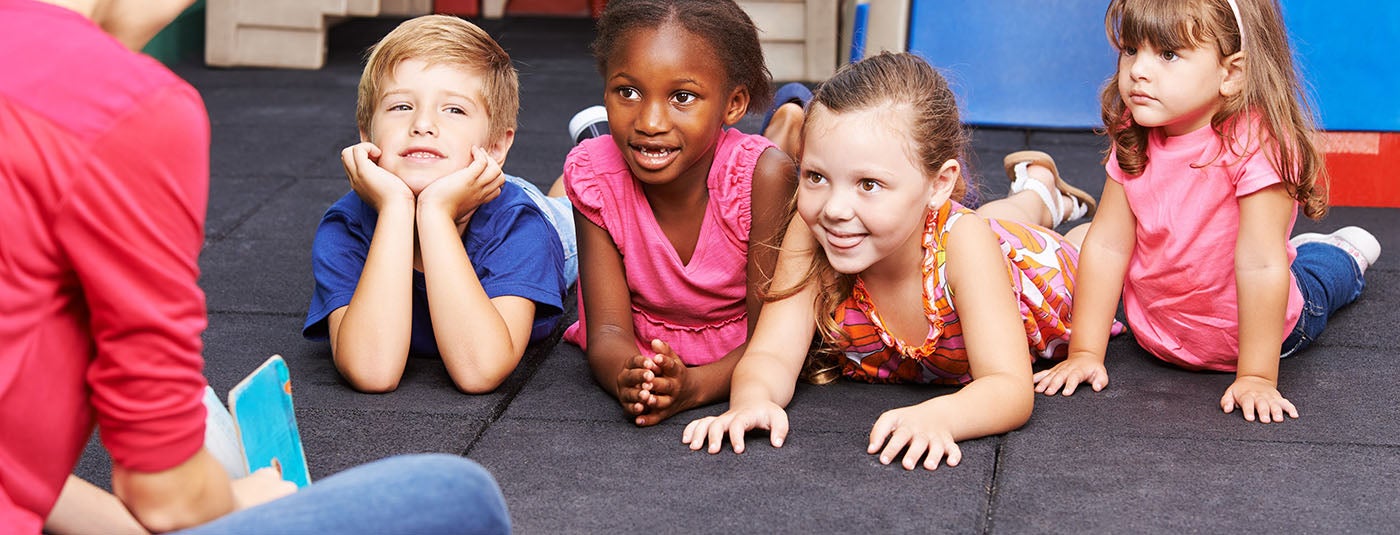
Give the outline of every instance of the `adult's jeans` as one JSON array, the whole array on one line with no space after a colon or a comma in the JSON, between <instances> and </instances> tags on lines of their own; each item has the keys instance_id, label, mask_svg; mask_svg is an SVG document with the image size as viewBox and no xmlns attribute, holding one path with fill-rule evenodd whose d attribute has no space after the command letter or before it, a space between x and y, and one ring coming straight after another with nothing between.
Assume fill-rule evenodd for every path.
<instances>
[{"instance_id":1,"label":"adult's jeans","mask_svg":"<svg viewBox=\"0 0 1400 535\"><path fill-rule=\"evenodd\" d=\"M505 534L510 532L510 522L502 494L490 474L476 463L458 456L443 454L419 454L394 457L359 466L328 477L281 499L230 514L213 522L180 533L193 535L264 533L411 534Z\"/></svg>"}]
</instances>

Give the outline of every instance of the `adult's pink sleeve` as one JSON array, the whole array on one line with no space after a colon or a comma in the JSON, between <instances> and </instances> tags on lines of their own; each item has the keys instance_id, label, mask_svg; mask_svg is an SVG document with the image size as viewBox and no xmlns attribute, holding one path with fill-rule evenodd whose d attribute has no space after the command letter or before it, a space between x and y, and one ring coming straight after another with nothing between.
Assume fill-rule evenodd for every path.
<instances>
[{"instance_id":1,"label":"adult's pink sleeve","mask_svg":"<svg viewBox=\"0 0 1400 535\"><path fill-rule=\"evenodd\" d=\"M95 342L96 360L88 367L87 380L104 444L117 464L129 469L147 472L162 471L184 462L203 446L205 410L201 402L204 385L201 335L206 325L205 296L197 284L208 190L210 128L203 102L194 88L178 83L154 93L93 143L93 149L56 222L58 240L83 289L90 315L89 330Z\"/></svg>"}]
</instances>

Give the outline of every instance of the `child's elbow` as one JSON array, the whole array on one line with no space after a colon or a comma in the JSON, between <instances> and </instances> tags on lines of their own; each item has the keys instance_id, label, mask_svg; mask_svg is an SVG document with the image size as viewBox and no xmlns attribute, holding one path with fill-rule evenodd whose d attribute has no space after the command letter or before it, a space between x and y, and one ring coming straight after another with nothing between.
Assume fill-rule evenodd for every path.
<instances>
[{"instance_id":1,"label":"child's elbow","mask_svg":"<svg viewBox=\"0 0 1400 535\"><path fill-rule=\"evenodd\" d=\"M1018 429L1026 424L1029 420L1032 414L1035 401L1035 396L1033 388L1028 388L1018 396L1015 401L1011 415L1010 422L1012 425L1012 430Z\"/></svg>"},{"instance_id":2,"label":"child's elbow","mask_svg":"<svg viewBox=\"0 0 1400 535\"><path fill-rule=\"evenodd\" d=\"M345 378L352 388L362 393L375 394L380 394L392 392L396 390L399 383L399 377L379 376L367 376L363 375L357 376L349 374L345 374Z\"/></svg>"},{"instance_id":3,"label":"child's elbow","mask_svg":"<svg viewBox=\"0 0 1400 535\"><path fill-rule=\"evenodd\" d=\"M463 393L475 395L491 393L497 389L505 380L509 374L505 373L485 375L477 373L478 374L460 374L461 376L454 374L452 377L453 382L457 389Z\"/></svg>"},{"instance_id":4,"label":"child's elbow","mask_svg":"<svg viewBox=\"0 0 1400 535\"><path fill-rule=\"evenodd\" d=\"M511 347L498 347L496 348L443 348L442 357L454 386L460 391L467 394L484 394L493 392L506 380L520 362L521 356Z\"/></svg>"},{"instance_id":5,"label":"child's elbow","mask_svg":"<svg viewBox=\"0 0 1400 535\"><path fill-rule=\"evenodd\" d=\"M343 365L338 365L339 371L350 387L357 391L364 393L377 394L388 393L396 390L403 373L390 370L381 370L367 369L363 367Z\"/></svg>"}]
</instances>

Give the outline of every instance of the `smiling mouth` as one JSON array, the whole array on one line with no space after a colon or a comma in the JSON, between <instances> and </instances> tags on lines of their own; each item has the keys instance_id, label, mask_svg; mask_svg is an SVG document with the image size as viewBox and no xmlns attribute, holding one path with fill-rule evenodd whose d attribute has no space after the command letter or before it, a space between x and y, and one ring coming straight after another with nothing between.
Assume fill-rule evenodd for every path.
<instances>
[{"instance_id":1,"label":"smiling mouth","mask_svg":"<svg viewBox=\"0 0 1400 535\"><path fill-rule=\"evenodd\" d=\"M664 158L674 152L674 149L651 149L639 147L636 149L642 155L649 158Z\"/></svg>"},{"instance_id":2,"label":"smiling mouth","mask_svg":"<svg viewBox=\"0 0 1400 535\"><path fill-rule=\"evenodd\" d=\"M675 156L679 153L679 149L673 148L647 147L632 145L631 148L636 156L635 160L640 167L650 170L658 170L668 165Z\"/></svg>"},{"instance_id":3,"label":"smiling mouth","mask_svg":"<svg viewBox=\"0 0 1400 535\"><path fill-rule=\"evenodd\" d=\"M827 244L834 248L841 250L850 249L860 244L863 240L866 234L862 233L842 233L833 231L829 229L825 229L825 235Z\"/></svg>"},{"instance_id":4,"label":"smiling mouth","mask_svg":"<svg viewBox=\"0 0 1400 535\"><path fill-rule=\"evenodd\" d=\"M411 150L402 154L401 157L410 160L420 160L420 161L441 159L445 157L442 154L428 150Z\"/></svg>"}]
</instances>

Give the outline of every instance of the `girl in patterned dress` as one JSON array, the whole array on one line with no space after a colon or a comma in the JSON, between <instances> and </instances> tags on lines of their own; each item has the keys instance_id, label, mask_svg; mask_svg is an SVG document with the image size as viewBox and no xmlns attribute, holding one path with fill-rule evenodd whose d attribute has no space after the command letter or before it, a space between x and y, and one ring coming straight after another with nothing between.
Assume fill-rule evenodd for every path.
<instances>
[{"instance_id":1,"label":"girl in patterned dress","mask_svg":"<svg viewBox=\"0 0 1400 535\"><path fill-rule=\"evenodd\" d=\"M799 376L821 384L841 375L868 382L964 385L956 392L883 413L874 424L867 449L887 465L905 448L902 467L935 469L944 458L950 467L961 461L957 441L1007 432L1025 424L1032 410L1031 354L1049 359L1065 356L1077 247L1048 228L1066 217L1079 217L1092 209L1092 199L1059 180L1049 159L1041 153L1015 153L1005 162L1016 180L1011 195L973 212L958 203L965 189L960 160L969 144L959 121L955 100L944 79L916 55L883 53L844 68L816 91L803 124L801 165L795 216L784 237L774 278L753 336L732 377L730 409L721 415L692 421L681 437L694 450L720 451L726 432L736 452L743 452L745 430L768 429L772 446L781 447L789 429L784 407L790 402ZM821 348L809 354L809 342L819 331Z\"/></svg>"}]
</instances>

